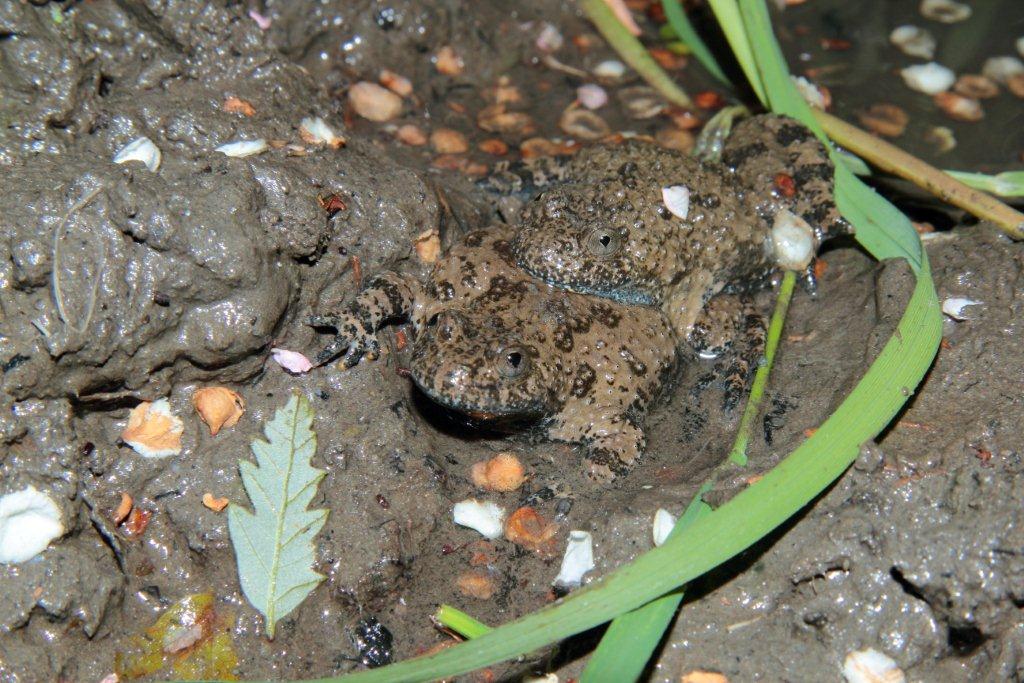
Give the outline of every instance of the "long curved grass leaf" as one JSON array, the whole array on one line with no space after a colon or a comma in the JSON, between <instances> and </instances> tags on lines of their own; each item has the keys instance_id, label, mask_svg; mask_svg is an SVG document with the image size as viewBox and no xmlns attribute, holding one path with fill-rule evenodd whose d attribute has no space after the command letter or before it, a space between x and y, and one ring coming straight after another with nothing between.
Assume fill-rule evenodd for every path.
<instances>
[{"instance_id":1,"label":"long curved grass leaf","mask_svg":"<svg viewBox=\"0 0 1024 683\"><path fill-rule=\"evenodd\" d=\"M708 47L696 32L678 0L662 0L662 6L668 23L675 34L691 51L704 68L723 84L731 85L729 80Z\"/></svg>"},{"instance_id":2,"label":"long curved grass leaf","mask_svg":"<svg viewBox=\"0 0 1024 683\"><path fill-rule=\"evenodd\" d=\"M325 577L311 569L314 560L313 539L325 522L329 511L307 509L325 472L311 466L311 459L316 449L316 437L312 429L313 411L305 398L296 393L263 429L268 441L254 440L251 446L257 461L239 460L239 467L243 483L253 505L253 513L233 503L229 509L228 523L231 540L234 547L242 590L248 600L265 617L265 633L272 640L277 622L289 614Z\"/></svg>"}]
</instances>

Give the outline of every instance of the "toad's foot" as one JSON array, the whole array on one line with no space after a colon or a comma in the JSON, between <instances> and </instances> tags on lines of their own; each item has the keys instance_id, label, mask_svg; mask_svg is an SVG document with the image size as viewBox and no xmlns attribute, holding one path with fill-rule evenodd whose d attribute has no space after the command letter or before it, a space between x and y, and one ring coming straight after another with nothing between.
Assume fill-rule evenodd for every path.
<instances>
[{"instance_id":1,"label":"toad's foot","mask_svg":"<svg viewBox=\"0 0 1024 683\"><path fill-rule=\"evenodd\" d=\"M418 301L422 301L422 288L416 280L397 273L385 272L375 277L361 293L340 314L313 315L306 320L310 326L334 328L337 332L335 338L315 355L316 365L323 365L344 351L343 364L346 368L356 365L364 355L378 352L380 345L376 332L390 322L417 317Z\"/></svg>"},{"instance_id":2,"label":"toad's foot","mask_svg":"<svg viewBox=\"0 0 1024 683\"><path fill-rule=\"evenodd\" d=\"M748 382L764 351L766 336L767 322L748 299L734 295L722 294L711 299L705 307L690 333L688 341L698 356L704 359L719 358L712 375L702 377L694 389L696 393L722 378L724 391L723 409L730 411L736 407L746 389Z\"/></svg>"},{"instance_id":3,"label":"toad's foot","mask_svg":"<svg viewBox=\"0 0 1024 683\"><path fill-rule=\"evenodd\" d=\"M617 419L609 424L604 430L589 443L586 459L587 475L596 482L609 483L629 472L640 458L645 446L645 438L641 429L622 419Z\"/></svg>"}]
</instances>

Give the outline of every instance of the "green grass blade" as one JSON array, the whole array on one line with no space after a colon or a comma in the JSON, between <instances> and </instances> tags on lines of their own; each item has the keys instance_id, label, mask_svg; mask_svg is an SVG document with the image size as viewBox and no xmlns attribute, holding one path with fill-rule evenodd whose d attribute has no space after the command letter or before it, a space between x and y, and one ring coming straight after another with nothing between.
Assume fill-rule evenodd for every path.
<instances>
[{"instance_id":1,"label":"green grass blade","mask_svg":"<svg viewBox=\"0 0 1024 683\"><path fill-rule=\"evenodd\" d=\"M599 683L603 681L629 682L638 680L669 625L685 593L685 587L680 587L633 611L620 615L613 620L590 658L580 679L580 683ZM694 522L711 513L712 508L701 499L708 487L702 487L673 528L669 538L679 534Z\"/></svg>"},{"instance_id":2,"label":"green grass blade","mask_svg":"<svg viewBox=\"0 0 1024 683\"><path fill-rule=\"evenodd\" d=\"M951 170L947 170L946 173L961 182L973 188L988 192L995 195L1005 197L1024 197L1024 171L1009 171L993 175L978 173Z\"/></svg>"},{"instance_id":3,"label":"green grass blade","mask_svg":"<svg viewBox=\"0 0 1024 683\"><path fill-rule=\"evenodd\" d=\"M709 0L709 3L733 53L741 67L748 82L762 103L768 102L764 85L755 61L753 49L736 0Z\"/></svg>"},{"instance_id":4,"label":"green grass blade","mask_svg":"<svg viewBox=\"0 0 1024 683\"><path fill-rule=\"evenodd\" d=\"M639 41L626 31L621 29L621 24L604 0L580 0L580 7L602 35L628 65L635 69L640 74L668 100L674 104L688 108L693 105L689 97L658 65Z\"/></svg>"},{"instance_id":5,"label":"green grass blade","mask_svg":"<svg viewBox=\"0 0 1024 683\"><path fill-rule=\"evenodd\" d=\"M710 73L723 84L731 86L730 81L715 59L710 50L694 29L678 0L662 0L662 4L668 23L675 34L690 49L692 53L704 67Z\"/></svg>"},{"instance_id":6,"label":"green grass blade","mask_svg":"<svg viewBox=\"0 0 1024 683\"><path fill-rule=\"evenodd\" d=\"M941 335L941 316L926 259L911 300L895 333L854 391L816 433L770 472L713 513L697 521L662 545L553 605L436 654L346 676L344 680L352 683L426 681L469 672L531 651L593 627L640 606L689 581L745 550L801 509L845 470L858 454L859 445L877 435L907 399L931 363ZM343 677L317 679L321 683L341 682Z\"/></svg>"},{"instance_id":7,"label":"green grass blade","mask_svg":"<svg viewBox=\"0 0 1024 683\"><path fill-rule=\"evenodd\" d=\"M443 626L468 639L476 638L494 629L465 613L451 606L442 604L439 608L434 618Z\"/></svg>"}]
</instances>

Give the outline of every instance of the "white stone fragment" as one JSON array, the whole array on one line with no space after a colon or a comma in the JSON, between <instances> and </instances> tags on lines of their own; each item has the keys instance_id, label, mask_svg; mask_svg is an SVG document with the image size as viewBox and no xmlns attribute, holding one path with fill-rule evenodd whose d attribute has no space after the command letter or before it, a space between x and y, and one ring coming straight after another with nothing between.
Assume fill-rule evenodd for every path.
<instances>
[{"instance_id":1,"label":"white stone fragment","mask_svg":"<svg viewBox=\"0 0 1024 683\"><path fill-rule=\"evenodd\" d=\"M505 510L493 502L487 501L482 502L475 499L468 499L455 504L453 511L453 516L455 524L473 529L488 539L495 539L502 535L504 527Z\"/></svg>"},{"instance_id":2,"label":"white stone fragment","mask_svg":"<svg viewBox=\"0 0 1024 683\"><path fill-rule=\"evenodd\" d=\"M565 587L579 586L584 575L595 567L593 551L593 540L590 533L578 530L570 531L566 550L563 557L559 573L553 583Z\"/></svg>"},{"instance_id":3,"label":"white stone fragment","mask_svg":"<svg viewBox=\"0 0 1024 683\"><path fill-rule=\"evenodd\" d=\"M965 298L955 297L951 297L944 300L942 304L942 312L949 317L960 322L967 319L962 310L968 306L979 305L983 302L973 300Z\"/></svg>"},{"instance_id":4,"label":"white stone fragment","mask_svg":"<svg viewBox=\"0 0 1024 683\"><path fill-rule=\"evenodd\" d=\"M908 87L917 91L932 95L948 90L956 80L956 75L951 69L934 62L924 64L909 66L900 71L901 76Z\"/></svg>"},{"instance_id":5,"label":"white stone fragment","mask_svg":"<svg viewBox=\"0 0 1024 683\"><path fill-rule=\"evenodd\" d=\"M581 86L577 90L577 99L581 105L590 110L595 110L604 106L608 101L608 95L604 88L596 84L586 84Z\"/></svg>"},{"instance_id":6,"label":"white stone fragment","mask_svg":"<svg viewBox=\"0 0 1024 683\"><path fill-rule=\"evenodd\" d=\"M891 32L889 38L890 42L906 55L930 60L933 58L937 46L937 42L933 34L926 29L912 25L901 25Z\"/></svg>"},{"instance_id":7,"label":"white stone fragment","mask_svg":"<svg viewBox=\"0 0 1024 683\"><path fill-rule=\"evenodd\" d=\"M626 68L624 64L617 60L606 60L598 64L593 70L593 74L600 78L612 80L616 80L622 78L625 72Z\"/></svg>"},{"instance_id":8,"label":"white stone fragment","mask_svg":"<svg viewBox=\"0 0 1024 683\"><path fill-rule=\"evenodd\" d=\"M845 658L843 670L843 675L848 683L905 683L906 679L905 674L890 657L871 648L850 652Z\"/></svg>"},{"instance_id":9,"label":"white stone fragment","mask_svg":"<svg viewBox=\"0 0 1024 683\"><path fill-rule=\"evenodd\" d=\"M132 161L141 161L150 172L156 172L160 165L162 157L159 148L147 137L139 137L120 149L113 158L113 163L122 164Z\"/></svg>"},{"instance_id":10,"label":"white stone fragment","mask_svg":"<svg viewBox=\"0 0 1024 683\"><path fill-rule=\"evenodd\" d=\"M63 535L64 527L58 506L50 497L32 486L28 486L21 490L0 496L0 563L22 563L44 551L51 541Z\"/></svg>"},{"instance_id":11,"label":"white stone fragment","mask_svg":"<svg viewBox=\"0 0 1024 683\"><path fill-rule=\"evenodd\" d=\"M823 110L827 109L828 102L820 88L803 76L792 76L790 77L803 99L811 106Z\"/></svg>"},{"instance_id":12,"label":"white stone fragment","mask_svg":"<svg viewBox=\"0 0 1024 683\"><path fill-rule=\"evenodd\" d=\"M677 518L663 508L659 508L654 515L652 530L653 541L655 546L661 546L669 536L676 523Z\"/></svg>"},{"instance_id":13,"label":"white stone fragment","mask_svg":"<svg viewBox=\"0 0 1024 683\"><path fill-rule=\"evenodd\" d=\"M332 147L337 148L345 144L345 138L339 135L320 117L311 118L307 117L302 119L300 123L300 130L304 132L312 142L320 144L326 144Z\"/></svg>"},{"instance_id":14,"label":"white stone fragment","mask_svg":"<svg viewBox=\"0 0 1024 683\"><path fill-rule=\"evenodd\" d=\"M562 34L557 27L550 23L545 22L536 40L536 46L541 52L548 53L552 53L557 51L564 45L564 39Z\"/></svg>"},{"instance_id":15,"label":"white stone fragment","mask_svg":"<svg viewBox=\"0 0 1024 683\"><path fill-rule=\"evenodd\" d=\"M685 220L688 216L690 200L690 189L682 184L662 188L663 201L666 207L673 215L681 219Z\"/></svg>"},{"instance_id":16,"label":"white stone fragment","mask_svg":"<svg viewBox=\"0 0 1024 683\"><path fill-rule=\"evenodd\" d=\"M809 265L814 256L815 244L815 238L813 229L805 220L786 209L782 209L776 214L771 233L773 251L776 261L780 267L790 270L801 271Z\"/></svg>"},{"instance_id":17,"label":"white stone fragment","mask_svg":"<svg viewBox=\"0 0 1024 683\"><path fill-rule=\"evenodd\" d=\"M267 142L263 139L254 140L234 141L217 147L214 151L219 152L230 157L244 157L259 154L267 150L268 148Z\"/></svg>"},{"instance_id":18,"label":"white stone fragment","mask_svg":"<svg viewBox=\"0 0 1024 683\"><path fill-rule=\"evenodd\" d=\"M302 353L290 350L279 348L272 348L271 351L273 360L290 373L295 374L302 374L311 370L313 366L312 362Z\"/></svg>"},{"instance_id":19,"label":"white stone fragment","mask_svg":"<svg viewBox=\"0 0 1024 683\"><path fill-rule=\"evenodd\" d=\"M957 2L953 0L922 0L919 9L921 15L928 19L948 24L955 23L968 19L972 13L971 7L963 3Z\"/></svg>"},{"instance_id":20,"label":"white stone fragment","mask_svg":"<svg viewBox=\"0 0 1024 683\"><path fill-rule=\"evenodd\" d=\"M982 70L983 75L999 83L1005 84L1010 78L1018 75L1024 73L1024 62L1020 59L1011 55L1006 56L998 56L987 59L984 64Z\"/></svg>"}]
</instances>

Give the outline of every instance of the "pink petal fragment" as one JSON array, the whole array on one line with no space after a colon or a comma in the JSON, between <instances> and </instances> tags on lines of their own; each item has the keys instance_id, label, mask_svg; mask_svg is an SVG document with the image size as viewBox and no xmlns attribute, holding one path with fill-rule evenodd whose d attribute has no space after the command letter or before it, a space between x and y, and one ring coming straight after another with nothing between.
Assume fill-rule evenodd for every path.
<instances>
[{"instance_id":1,"label":"pink petal fragment","mask_svg":"<svg viewBox=\"0 0 1024 683\"><path fill-rule=\"evenodd\" d=\"M623 0L604 0L617 18L633 36L639 36L642 31L636 23L630 11Z\"/></svg>"},{"instance_id":2,"label":"pink petal fragment","mask_svg":"<svg viewBox=\"0 0 1024 683\"><path fill-rule=\"evenodd\" d=\"M287 371L294 374L302 374L307 372L312 369L313 365L309 359L301 353L289 350L277 348L272 348L271 350L274 361Z\"/></svg>"},{"instance_id":3,"label":"pink petal fragment","mask_svg":"<svg viewBox=\"0 0 1024 683\"><path fill-rule=\"evenodd\" d=\"M261 30L268 30L272 24L272 20L264 16L254 9L250 9L248 12L248 16L253 19Z\"/></svg>"}]
</instances>

